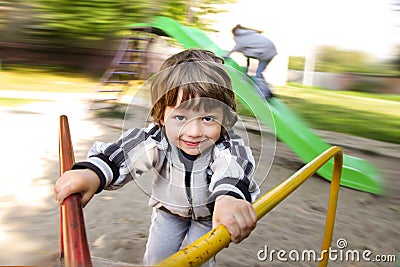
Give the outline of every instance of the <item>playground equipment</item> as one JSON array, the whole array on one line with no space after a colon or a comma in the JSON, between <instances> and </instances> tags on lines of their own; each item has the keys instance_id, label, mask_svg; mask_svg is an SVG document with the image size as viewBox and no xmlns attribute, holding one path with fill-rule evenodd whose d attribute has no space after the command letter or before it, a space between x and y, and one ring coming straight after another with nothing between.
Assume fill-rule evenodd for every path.
<instances>
[{"instance_id":1,"label":"playground equipment","mask_svg":"<svg viewBox=\"0 0 400 267\"><path fill-rule=\"evenodd\" d=\"M111 100L117 100L120 94L124 92L129 85L129 81L140 78L145 67L145 57L146 45L150 43L151 38L143 36L144 37L136 36L127 36L122 42L118 50L118 51L106 72L100 77L99 85L96 90L96 93L101 93L102 97L94 101L103 103Z\"/></svg>"},{"instance_id":2,"label":"playground equipment","mask_svg":"<svg viewBox=\"0 0 400 267\"><path fill-rule=\"evenodd\" d=\"M336 212L337 202L343 163L343 156L341 148L333 146L326 150L290 177L270 191L258 199L253 205L259 220L294 191L333 157L334 163L326 220L324 235L321 252L322 258L318 266L327 266L328 260L328 250L331 244ZM65 199L60 208L60 247L61 251L60 256L65 260L65 266L74 267L83 267L92 266L92 260L90 256L86 234L81 202L81 198L80 194L73 194ZM203 236L193 243L160 263L159 266L198 266L204 263L225 247L230 243L230 235L225 226L220 225ZM60 118L60 137L59 142L60 146L60 169L61 173L71 168L74 161L73 151L71 138L69 130L68 118L63 114Z\"/></svg>"},{"instance_id":3,"label":"playground equipment","mask_svg":"<svg viewBox=\"0 0 400 267\"><path fill-rule=\"evenodd\" d=\"M81 194L74 194L65 199L64 201L60 206L60 257L64 259L65 266L84 266L91 267L92 263L87 239L82 207ZM74 154L67 115L60 116L59 147L59 157L60 175L71 168L75 161L74 158Z\"/></svg>"},{"instance_id":4,"label":"playground equipment","mask_svg":"<svg viewBox=\"0 0 400 267\"><path fill-rule=\"evenodd\" d=\"M314 133L302 120L283 103L279 99L273 98L268 103L264 100L260 98L256 92L257 86L248 79L243 79L233 72L233 69L243 72L243 68L230 58L224 63L229 66L226 70L230 74L235 92L240 100L251 109L258 119L271 128L275 126L277 137L282 141L305 162L309 162L331 146ZM184 26L172 19L165 17L157 17L148 23L143 23L128 25L133 32L124 42L131 40L135 41L128 50L121 49L117 55L114 65L118 67L124 58L123 62L130 62L125 59L131 53L132 49L140 54L135 58L141 58L142 65L148 63L148 56L146 52L152 44L155 38L160 36L171 38L181 45L183 49L196 48L208 49L221 57L226 52L221 49L203 32L196 28ZM344 154L343 173L341 181L341 185L363 191L375 194L383 194L383 186L379 172L374 166L365 160ZM333 161L331 160L316 172L322 177L330 181L330 177L333 167ZM271 111L273 120L266 116ZM136 40L133 36L137 36Z\"/></svg>"}]
</instances>

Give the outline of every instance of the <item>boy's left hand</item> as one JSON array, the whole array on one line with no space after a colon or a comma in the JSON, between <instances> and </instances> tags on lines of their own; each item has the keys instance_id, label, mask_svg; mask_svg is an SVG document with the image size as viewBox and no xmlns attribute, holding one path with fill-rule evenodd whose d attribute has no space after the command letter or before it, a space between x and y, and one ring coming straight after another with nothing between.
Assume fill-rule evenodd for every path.
<instances>
[{"instance_id":1,"label":"boy's left hand","mask_svg":"<svg viewBox=\"0 0 400 267\"><path fill-rule=\"evenodd\" d=\"M256 214L251 204L245 200L237 199L233 197L228 195L218 196L215 202L214 212L213 217L213 229L221 224L225 226L230 234L232 242L239 243L250 235L251 231L255 228L257 220Z\"/></svg>"}]
</instances>

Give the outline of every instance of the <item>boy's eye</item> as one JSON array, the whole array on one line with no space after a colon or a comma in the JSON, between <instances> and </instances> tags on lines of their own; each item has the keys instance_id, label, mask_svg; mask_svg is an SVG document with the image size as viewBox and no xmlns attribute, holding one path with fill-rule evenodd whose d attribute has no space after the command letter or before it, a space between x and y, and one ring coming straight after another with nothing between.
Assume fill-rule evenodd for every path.
<instances>
[{"instance_id":1,"label":"boy's eye","mask_svg":"<svg viewBox=\"0 0 400 267\"><path fill-rule=\"evenodd\" d=\"M175 119L179 121L184 121L186 119L185 116L181 115L177 115L176 117L175 115Z\"/></svg>"},{"instance_id":2,"label":"boy's eye","mask_svg":"<svg viewBox=\"0 0 400 267\"><path fill-rule=\"evenodd\" d=\"M215 118L211 116L202 117L204 118L202 119L206 122L211 122L215 120Z\"/></svg>"}]
</instances>

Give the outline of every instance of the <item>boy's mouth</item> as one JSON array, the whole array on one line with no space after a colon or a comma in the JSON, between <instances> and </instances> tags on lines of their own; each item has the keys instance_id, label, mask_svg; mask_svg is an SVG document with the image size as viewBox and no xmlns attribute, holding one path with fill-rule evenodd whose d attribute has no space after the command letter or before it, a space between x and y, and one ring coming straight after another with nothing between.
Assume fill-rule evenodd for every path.
<instances>
[{"instance_id":1,"label":"boy's mouth","mask_svg":"<svg viewBox=\"0 0 400 267\"><path fill-rule=\"evenodd\" d=\"M199 147L201 143L200 141L196 142L190 141L182 140L185 145L189 147Z\"/></svg>"}]
</instances>

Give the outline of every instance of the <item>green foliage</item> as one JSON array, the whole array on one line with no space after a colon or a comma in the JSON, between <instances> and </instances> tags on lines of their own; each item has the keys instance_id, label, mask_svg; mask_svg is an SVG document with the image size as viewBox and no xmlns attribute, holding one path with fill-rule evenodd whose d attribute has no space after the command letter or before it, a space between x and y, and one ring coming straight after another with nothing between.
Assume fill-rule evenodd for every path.
<instances>
[{"instance_id":1,"label":"green foliage","mask_svg":"<svg viewBox=\"0 0 400 267\"><path fill-rule=\"evenodd\" d=\"M145 21L154 11L148 1L142 0L129 1L113 0L91 0L72 2L68 0L35 0L32 5L32 9L35 14L33 24L28 27L27 32L32 36L45 38L46 42L50 41L61 46L67 39L70 46L94 46L102 41L113 37L129 23Z\"/></svg>"},{"instance_id":2,"label":"green foliage","mask_svg":"<svg viewBox=\"0 0 400 267\"><path fill-rule=\"evenodd\" d=\"M356 73L376 73L377 68L371 58L365 53L357 51L348 51L338 50L337 48L329 46L321 47L317 53L315 70L319 71L337 73L349 72Z\"/></svg>"},{"instance_id":3,"label":"green foliage","mask_svg":"<svg viewBox=\"0 0 400 267\"><path fill-rule=\"evenodd\" d=\"M294 70L304 70L305 62L305 57L299 56L290 56L289 59L289 63L288 68Z\"/></svg>"},{"instance_id":4,"label":"green foliage","mask_svg":"<svg viewBox=\"0 0 400 267\"><path fill-rule=\"evenodd\" d=\"M378 91L382 86L383 85L379 82L375 81L370 81L360 80L355 82L354 82L348 86L347 90L349 90L359 92L375 93L379 93L379 91Z\"/></svg>"},{"instance_id":5,"label":"green foliage","mask_svg":"<svg viewBox=\"0 0 400 267\"><path fill-rule=\"evenodd\" d=\"M209 22L201 16L205 14L223 12L219 4L232 3L236 0L204 0L200 1L186 0L161 0L157 1L139 0L90 0L80 1L58 0L34 0L24 3L9 1L5 1L13 12L0 12L0 24L6 31L2 41L12 42L19 41L30 43L40 43L68 47L84 47L109 49L106 42L112 42L113 39L119 39L122 32L128 24L146 22L154 16L161 15L170 17L179 21L202 29L206 28Z\"/></svg>"}]
</instances>

